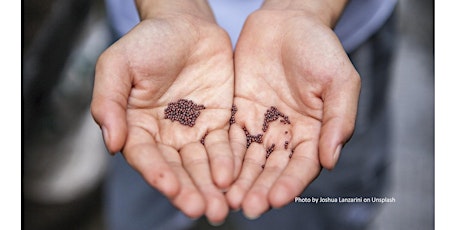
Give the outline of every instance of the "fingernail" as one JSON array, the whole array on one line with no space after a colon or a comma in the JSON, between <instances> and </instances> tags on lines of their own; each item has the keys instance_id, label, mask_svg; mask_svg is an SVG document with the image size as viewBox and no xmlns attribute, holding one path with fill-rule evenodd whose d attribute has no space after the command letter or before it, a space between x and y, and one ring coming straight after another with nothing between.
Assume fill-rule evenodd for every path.
<instances>
[{"instance_id":1,"label":"fingernail","mask_svg":"<svg viewBox=\"0 0 460 230\"><path fill-rule=\"evenodd\" d=\"M189 217L190 220L196 222L194 221L198 221L201 217Z\"/></svg>"},{"instance_id":2,"label":"fingernail","mask_svg":"<svg viewBox=\"0 0 460 230\"><path fill-rule=\"evenodd\" d=\"M250 220L254 220L260 217L260 215L249 215L245 212L243 212L244 216L248 219Z\"/></svg>"},{"instance_id":3,"label":"fingernail","mask_svg":"<svg viewBox=\"0 0 460 230\"><path fill-rule=\"evenodd\" d=\"M232 210L230 211L235 213L240 211L242 209L240 208L236 208L234 209L230 209Z\"/></svg>"},{"instance_id":4,"label":"fingernail","mask_svg":"<svg viewBox=\"0 0 460 230\"><path fill-rule=\"evenodd\" d=\"M340 145L342 144L338 145L334 153L333 158L336 164L336 162L337 162L340 155L341 149L342 149L342 145Z\"/></svg>"},{"instance_id":5,"label":"fingernail","mask_svg":"<svg viewBox=\"0 0 460 230\"><path fill-rule=\"evenodd\" d=\"M103 126L101 126L102 133L105 147L106 147L107 151L111 154L112 154L108 148L108 146L110 139L107 128Z\"/></svg>"},{"instance_id":6,"label":"fingernail","mask_svg":"<svg viewBox=\"0 0 460 230\"><path fill-rule=\"evenodd\" d=\"M224 220L220 222L213 222L208 219L208 223L213 226L216 227L221 226L224 222L225 224L225 220Z\"/></svg>"},{"instance_id":7,"label":"fingernail","mask_svg":"<svg viewBox=\"0 0 460 230\"><path fill-rule=\"evenodd\" d=\"M105 126L101 126L101 128L104 140L105 141L107 142L108 140L108 132L106 127Z\"/></svg>"}]
</instances>

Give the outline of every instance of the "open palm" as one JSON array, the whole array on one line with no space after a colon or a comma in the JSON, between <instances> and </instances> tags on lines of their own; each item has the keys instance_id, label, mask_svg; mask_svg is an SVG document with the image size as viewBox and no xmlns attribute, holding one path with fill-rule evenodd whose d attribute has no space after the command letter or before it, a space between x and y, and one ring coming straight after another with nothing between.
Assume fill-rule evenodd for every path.
<instances>
[{"instance_id":1,"label":"open palm","mask_svg":"<svg viewBox=\"0 0 460 230\"><path fill-rule=\"evenodd\" d=\"M233 179L234 161L228 139L228 131L233 95L233 71L232 48L227 34L215 24L193 16L176 16L172 17L144 20L102 54L97 64L92 106L92 113L96 121L102 128L106 145L109 151L113 153L121 151L129 164L139 172L149 184L161 191L175 205L190 217L197 217L205 213L210 221L221 222L228 212L226 200L220 189L228 187ZM188 126L166 118L165 111L169 103L177 102L181 99L190 100L199 105L204 106L193 125Z\"/></svg>"},{"instance_id":2,"label":"open palm","mask_svg":"<svg viewBox=\"0 0 460 230\"><path fill-rule=\"evenodd\" d=\"M235 122L230 129L230 138L235 155L241 159L242 164L236 166L240 174L226 195L231 207L236 209L241 207L248 218L256 218L271 207L280 207L290 202L304 190L319 174L322 167L332 169L336 163L341 147L349 139L353 132L361 80L332 30L308 15L293 11L259 10L248 18L238 41L235 53L235 96L234 103L236 107ZM263 136L257 142L257 135Z\"/></svg>"}]
</instances>

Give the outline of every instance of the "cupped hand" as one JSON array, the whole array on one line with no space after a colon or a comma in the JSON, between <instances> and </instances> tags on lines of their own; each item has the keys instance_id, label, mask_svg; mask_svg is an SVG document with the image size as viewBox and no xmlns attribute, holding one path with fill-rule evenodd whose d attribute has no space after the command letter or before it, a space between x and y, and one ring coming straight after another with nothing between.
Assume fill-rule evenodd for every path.
<instances>
[{"instance_id":1,"label":"cupped hand","mask_svg":"<svg viewBox=\"0 0 460 230\"><path fill-rule=\"evenodd\" d=\"M235 122L230 129L231 144L235 154L242 163L236 165L239 176L226 194L230 207L234 209L242 208L247 218L255 218L273 207L279 208L290 202L304 190L319 174L322 168L332 169L337 162L341 149L353 133L360 89L360 78L331 28L327 26L315 17L307 13L294 10L265 10L261 9L250 15L245 24L235 50L235 96L234 103L238 111L234 114Z\"/></svg>"},{"instance_id":2,"label":"cupped hand","mask_svg":"<svg viewBox=\"0 0 460 230\"><path fill-rule=\"evenodd\" d=\"M231 44L227 34L214 23L192 15L176 14L144 20L102 54L97 62L93 98L91 109L94 118L101 127L107 149L112 153L121 152L129 164L138 171L149 184L163 193L173 204L187 215L195 218L205 214L211 222L222 222L228 213L228 206L221 190L227 188L233 180L234 170L234 161L229 142L228 131L233 96L234 76ZM194 124L185 125L166 118L165 111L169 103L177 102L181 99L190 100L197 105L201 105L205 108L197 109L200 113Z\"/></svg>"}]
</instances>

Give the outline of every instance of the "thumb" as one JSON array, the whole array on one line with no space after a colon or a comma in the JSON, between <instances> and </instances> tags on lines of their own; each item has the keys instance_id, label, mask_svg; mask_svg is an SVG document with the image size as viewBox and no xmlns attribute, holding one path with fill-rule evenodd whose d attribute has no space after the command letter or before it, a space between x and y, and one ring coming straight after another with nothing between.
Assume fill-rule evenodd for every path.
<instances>
[{"instance_id":1,"label":"thumb","mask_svg":"<svg viewBox=\"0 0 460 230\"><path fill-rule=\"evenodd\" d=\"M131 87L131 82L126 65L120 58L112 58L118 56L112 54L108 50L100 56L96 65L95 76L91 106L91 112L95 121L101 128L103 135L105 144L109 152L113 154L121 150L125 143L127 135L127 127L126 114L127 102Z\"/></svg>"},{"instance_id":2,"label":"thumb","mask_svg":"<svg viewBox=\"0 0 460 230\"><path fill-rule=\"evenodd\" d=\"M321 166L331 171L335 166L340 155L341 150L344 145L352 136L354 129L360 90L360 79L358 73L355 71L351 71L353 72L346 80L334 82L325 92L323 96L324 109L323 110L324 114L319 143L319 157Z\"/></svg>"}]
</instances>

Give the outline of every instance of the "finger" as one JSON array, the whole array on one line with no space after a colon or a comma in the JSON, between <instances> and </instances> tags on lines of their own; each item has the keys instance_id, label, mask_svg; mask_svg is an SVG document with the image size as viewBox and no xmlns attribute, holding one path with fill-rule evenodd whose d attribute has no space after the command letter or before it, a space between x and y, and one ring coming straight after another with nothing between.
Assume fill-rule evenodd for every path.
<instances>
[{"instance_id":1,"label":"finger","mask_svg":"<svg viewBox=\"0 0 460 230\"><path fill-rule=\"evenodd\" d=\"M230 143L234 158L234 172L233 179L236 179L240 173L243 162L244 156L247 149L246 145L247 143L246 137L244 132L242 128L238 125L236 124L230 125L229 136Z\"/></svg>"},{"instance_id":2,"label":"finger","mask_svg":"<svg viewBox=\"0 0 460 230\"><path fill-rule=\"evenodd\" d=\"M275 208L281 207L291 202L294 197L299 195L319 174L321 168L317 153L317 145L313 144L310 142L304 142L296 147L288 164L271 189L268 195L268 199L271 206Z\"/></svg>"},{"instance_id":3,"label":"finger","mask_svg":"<svg viewBox=\"0 0 460 230\"><path fill-rule=\"evenodd\" d=\"M169 146L161 145L158 147L171 168L173 170L179 181L180 186L180 190L175 196L170 198L173 205L174 205L186 215L192 218L198 218L204 214L206 210L206 202L203 196L193 182L191 178L186 171L182 165L181 161L180 156L176 150Z\"/></svg>"},{"instance_id":4,"label":"finger","mask_svg":"<svg viewBox=\"0 0 460 230\"><path fill-rule=\"evenodd\" d=\"M177 195L180 189L180 184L177 176L171 168L169 163L164 159L160 151L153 141L149 138L149 134L144 130L139 128L133 127L130 132L125 148L123 150L123 154L128 163L141 174L148 184L156 188L166 196L166 197L171 198Z\"/></svg>"},{"instance_id":5,"label":"finger","mask_svg":"<svg viewBox=\"0 0 460 230\"><path fill-rule=\"evenodd\" d=\"M288 163L289 159L290 152L283 148L278 150L273 151L268 158L264 167L263 171L256 180L244 199L242 204L242 208L245 215L247 217L250 219L255 219L263 213L269 210L270 206L268 198L268 194L275 182L281 174Z\"/></svg>"},{"instance_id":6,"label":"finger","mask_svg":"<svg viewBox=\"0 0 460 230\"><path fill-rule=\"evenodd\" d=\"M220 223L224 221L228 213L228 207L224 195L214 184L211 177L210 167L205 148L200 142L196 142L185 145L180 151L182 161L184 167L192 179L194 183L202 194L206 201L206 210L205 214L211 223Z\"/></svg>"},{"instance_id":7,"label":"finger","mask_svg":"<svg viewBox=\"0 0 460 230\"><path fill-rule=\"evenodd\" d=\"M262 144L251 144L247 150L243 163L240 175L239 174L238 178L230 188L226 195L227 200L231 208L235 210L239 209L244 198L247 192L251 187L254 182L262 171L262 165L264 165L266 160L265 157L265 150Z\"/></svg>"},{"instance_id":8,"label":"finger","mask_svg":"<svg viewBox=\"0 0 460 230\"><path fill-rule=\"evenodd\" d=\"M325 93L323 96L324 106L324 114L319 143L319 156L321 164L323 167L330 170L334 168L338 160L342 146L351 138L354 129L360 89L360 81L359 76L354 70L352 75L345 81L333 84Z\"/></svg>"},{"instance_id":9,"label":"finger","mask_svg":"<svg viewBox=\"0 0 460 230\"><path fill-rule=\"evenodd\" d=\"M91 112L96 123L98 123L102 130L105 144L109 152L113 154L121 150L121 149L125 143L127 132L126 111L128 98L131 87L131 81L125 64L120 60L113 58L114 56L110 54L110 51L106 51L99 59L96 66L94 87L91 105Z\"/></svg>"},{"instance_id":10,"label":"finger","mask_svg":"<svg viewBox=\"0 0 460 230\"><path fill-rule=\"evenodd\" d=\"M228 134L227 130L216 130L211 132L206 136L205 141L205 147L208 154L210 163L212 176L213 180L217 186L222 189L227 189L233 181L234 169L234 163L233 154L230 146Z\"/></svg>"},{"instance_id":11,"label":"finger","mask_svg":"<svg viewBox=\"0 0 460 230\"><path fill-rule=\"evenodd\" d=\"M163 145L157 146L151 138L150 134L141 128L133 127L130 131L126 145L123 151L123 154L127 161L133 168L137 170L148 184L157 189L168 198L171 202L188 216L192 218L197 218L203 214L205 209L204 200L188 175L183 168L180 159L179 155L175 149Z\"/></svg>"}]
</instances>

